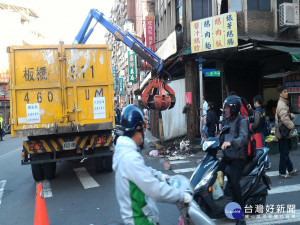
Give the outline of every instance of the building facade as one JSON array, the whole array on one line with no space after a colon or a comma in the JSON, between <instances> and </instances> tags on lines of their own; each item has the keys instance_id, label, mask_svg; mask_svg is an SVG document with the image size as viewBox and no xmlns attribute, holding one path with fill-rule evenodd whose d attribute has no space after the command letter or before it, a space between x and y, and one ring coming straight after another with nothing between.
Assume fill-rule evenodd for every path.
<instances>
[{"instance_id":1,"label":"building facade","mask_svg":"<svg viewBox=\"0 0 300 225\"><path fill-rule=\"evenodd\" d=\"M112 51L111 59L113 70L115 83L114 90L115 102L122 108L129 104L138 104L138 96L134 95L134 90L138 89L145 76L150 70L150 66L136 54L132 51L122 42L115 39L114 35L110 33L106 33L105 37L108 44L109 44ZM112 9L110 20L120 27L123 30L128 32L144 44L146 46L146 17L149 15L154 15L154 0L116 0Z\"/></svg>"},{"instance_id":2,"label":"building facade","mask_svg":"<svg viewBox=\"0 0 300 225\"><path fill-rule=\"evenodd\" d=\"M9 94L8 85L10 78L8 60L8 55L6 51L7 46L14 45L20 45L31 44L42 37L42 35L36 31L34 26L32 24L39 18L37 14L31 9L23 7L0 3L0 17L1 21L9 21L9 23L4 22L0 24L1 32L2 30L6 37L1 39L0 48L1 53L0 54L0 112L3 116L4 122L7 125L9 121L10 103L10 99Z\"/></svg>"},{"instance_id":3,"label":"building facade","mask_svg":"<svg viewBox=\"0 0 300 225\"><path fill-rule=\"evenodd\" d=\"M201 104L204 95L206 100L214 103L217 115L221 114L222 103L230 91L234 91L251 103L254 96L258 94L263 96L265 107L270 120L274 120L274 109L278 100L277 87L283 84L290 85L291 99L294 112L300 114L298 99L300 94L297 82L300 78L299 53L300 55L299 0L239 0L235 1L225 0L157 0L155 8L156 48L157 52L164 45L171 45L169 36L175 31L176 35L176 53L171 52L167 57L177 57L181 59L170 69L173 81L180 79L185 80L181 84L185 89L185 95L175 97L188 100L182 110L182 115L178 116L177 121L186 120L186 134L191 140L200 133ZM167 114L172 114L172 108ZM168 124L163 122L164 126L169 126ZM191 96L190 101L186 96Z\"/></svg>"}]
</instances>

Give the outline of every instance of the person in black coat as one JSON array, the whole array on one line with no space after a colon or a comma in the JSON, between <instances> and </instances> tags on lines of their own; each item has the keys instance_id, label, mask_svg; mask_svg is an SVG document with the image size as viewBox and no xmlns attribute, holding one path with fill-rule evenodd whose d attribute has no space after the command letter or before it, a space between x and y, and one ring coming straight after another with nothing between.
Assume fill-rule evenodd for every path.
<instances>
[{"instance_id":1,"label":"person in black coat","mask_svg":"<svg viewBox=\"0 0 300 225\"><path fill-rule=\"evenodd\" d=\"M213 110L213 104L212 102L208 102L207 113L206 124L208 137L215 137L216 129L217 126L218 128L218 119L215 112Z\"/></svg>"}]
</instances>

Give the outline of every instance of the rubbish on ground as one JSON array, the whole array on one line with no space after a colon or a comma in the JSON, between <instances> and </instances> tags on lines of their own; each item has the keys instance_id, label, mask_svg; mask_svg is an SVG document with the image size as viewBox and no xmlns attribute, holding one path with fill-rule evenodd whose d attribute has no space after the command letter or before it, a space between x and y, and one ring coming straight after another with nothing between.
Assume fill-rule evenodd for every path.
<instances>
[{"instance_id":1,"label":"rubbish on ground","mask_svg":"<svg viewBox=\"0 0 300 225\"><path fill-rule=\"evenodd\" d=\"M166 170L170 170L171 168L171 166L169 162L167 160L164 164L165 171Z\"/></svg>"},{"instance_id":2,"label":"rubbish on ground","mask_svg":"<svg viewBox=\"0 0 300 225\"><path fill-rule=\"evenodd\" d=\"M163 146L155 142L153 142L155 146L156 149L159 150L163 150Z\"/></svg>"},{"instance_id":3,"label":"rubbish on ground","mask_svg":"<svg viewBox=\"0 0 300 225\"><path fill-rule=\"evenodd\" d=\"M157 157L158 155L158 151L157 150L153 150L149 152L149 156L152 156Z\"/></svg>"}]
</instances>

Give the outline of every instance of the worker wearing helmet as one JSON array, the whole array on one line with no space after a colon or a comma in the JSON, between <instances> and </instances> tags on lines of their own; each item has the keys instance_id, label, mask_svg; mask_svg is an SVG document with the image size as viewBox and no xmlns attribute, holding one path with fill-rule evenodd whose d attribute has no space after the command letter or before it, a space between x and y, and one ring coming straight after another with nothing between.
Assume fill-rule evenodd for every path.
<instances>
[{"instance_id":1,"label":"worker wearing helmet","mask_svg":"<svg viewBox=\"0 0 300 225\"><path fill-rule=\"evenodd\" d=\"M145 124L143 113L139 108L133 105L125 106L121 119L121 124L124 130L124 135L118 138L113 158L113 169L115 172L115 180L116 194L119 205L122 218L126 225L153 225L158 224L159 220L158 211L154 201L158 201L162 202L171 203L184 202L189 204L192 200L192 195L189 193L183 192L178 189L168 185L165 181L169 176L158 171L150 167L146 167L142 156L139 152L139 148L143 145Z\"/></svg>"},{"instance_id":2,"label":"worker wearing helmet","mask_svg":"<svg viewBox=\"0 0 300 225\"><path fill-rule=\"evenodd\" d=\"M236 124L240 116L241 102L241 98L236 95L231 95L225 99L224 103L224 107L225 117L226 117L224 126L229 126L230 130L229 133L223 135L221 142L223 142L221 148L223 151L223 157L220 162L219 169L224 172L226 167L230 169L225 171L230 174L228 175L232 185L233 201L238 203L244 210L244 203L241 188L239 182L241 178L243 170L246 164L247 157L247 153L245 147L247 143L248 131L248 125L247 121L243 118L240 119L239 128L236 128ZM240 218L237 222L238 225L246 224L243 218Z\"/></svg>"}]
</instances>

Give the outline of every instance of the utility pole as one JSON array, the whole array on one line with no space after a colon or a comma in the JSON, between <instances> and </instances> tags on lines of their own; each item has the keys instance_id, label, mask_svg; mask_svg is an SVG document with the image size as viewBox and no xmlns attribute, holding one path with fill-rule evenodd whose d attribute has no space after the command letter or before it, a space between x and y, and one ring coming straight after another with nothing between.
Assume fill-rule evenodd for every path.
<instances>
[{"instance_id":1,"label":"utility pole","mask_svg":"<svg viewBox=\"0 0 300 225\"><path fill-rule=\"evenodd\" d=\"M203 110L203 74L202 70L203 66L203 62L206 61L206 60L201 57L199 57L194 60L198 62L199 77L199 81L200 97L200 132L201 134L202 126Z\"/></svg>"}]
</instances>

